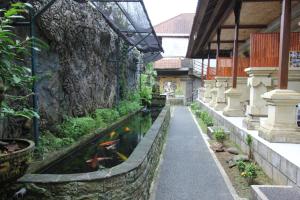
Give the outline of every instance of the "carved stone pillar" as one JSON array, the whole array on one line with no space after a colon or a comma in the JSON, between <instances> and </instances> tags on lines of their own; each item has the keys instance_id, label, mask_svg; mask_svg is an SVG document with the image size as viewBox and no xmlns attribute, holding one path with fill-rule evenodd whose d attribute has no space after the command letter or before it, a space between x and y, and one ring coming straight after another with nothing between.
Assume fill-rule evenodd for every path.
<instances>
[{"instance_id":1,"label":"carved stone pillar","mask_svg":"<svg viewBox=\"0 0 300 200\"><path fill-rule=\"evenodd\" d=\"M204 80L204 85L205 89L204 96L204 102L209 103L211 100L211 90L214 88L215 84L215 80Z\"/></svg>"},{"instance_id":2,"label":"carved stone pillar","mask_svg":"<svg viewBox=\"0 0 300 200\"><path fill-rule=\"evenodd\" d=\"M214 87L211 91L211 101L209 102L209 106L213 108L214 108L214 107L216 103L217 93L217 89Z\"/></svg>"},{"instance_id":3,"label":"carved stone pillar","mask_svg":"<svg viewBox=\"0 0 300 200\"><path fill-rule=\"evenodd\" d=\"M226 106L226 99L225 92L228 88L229 87L229 83L230 77L216 77L216 91L217 89L216 102L214 108L217 111L222 111Z\"/></svg>"},{"instance_id":4,"label":"carved stone pillar","mask_svg":"<svg viewBox=\"0 0 300 200\"><path fill-rule=\"evenodd\" d=\"M225 116L234 117L240 117L244 116L244 112L242 108L241 102L241 98L242 94L238 89L234 88L230 88L225 92L227 99L227 105L224 109L223 113Z\"/></svg>"},{"instance_id":5,"label":"carved stone pillar","mask_svg":"<svg viewBox=\"0 0 300 200\"><path fill-rule=\"evenodd\" d=\"M198 99L203 100L204 100L204 97L205 89L206 88L202 87L200 89L199 87L198 98Z\"/></svg>"},{"instance_id":6,"label":"carved stone pillar","mask_svg":"<svg viewBox=\"0 0 300 200\"><path fill-rule=\"evenodd\" d=\"M267 92L273 89L271 76L276 72L276 68L266 67L255 67L253 68L247 68L245 71L249 74L248 83L248 87L250 87L250 99L249 104L247 107L246 113L246 117L243 121L243 126L250 130L255 130L259 128L259 121L260 117L267 117L267 106L266 101L260 96Z\"/></svg>"},{"instance_id":7,"label":"carved stone pillar","mask_svg":"<svg viewBox=\"0 0 300 200\"><path fill-rule=\"evenodd\" d=\"M297 125L297 109L296 105L300 102L300 93L296 92L292 90L281 89L277 89L266 93L262 97L267 101L268 109L268 117L265 119L261 119L260 123L259 132L259 136L265 139L270 142L281 143L300 143L300 129Z\"/></svg>"}]
</instances>

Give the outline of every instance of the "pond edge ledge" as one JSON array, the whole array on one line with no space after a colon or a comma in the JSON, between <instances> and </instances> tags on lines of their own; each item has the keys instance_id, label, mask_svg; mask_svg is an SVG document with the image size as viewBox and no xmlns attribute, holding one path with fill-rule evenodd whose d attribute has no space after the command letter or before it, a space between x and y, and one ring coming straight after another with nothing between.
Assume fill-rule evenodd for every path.
<instances>
[{"instance_id":1,"label":"pond edge ledge","mask_svg":"<svg viewBox=\"0 0 300 200\"><path fill-rule=\"evenodd\" d=\"M148 153L150 152L155 140L160 133L164 126L163 126L166 120L169 121L170 115L170 106L165 106L162 110L157 118L150 128L145 136L142 140L137 146L128 159L124 162L118 165L111 168L98 171L85 173L67 174L26 174L17 181L20 183L54 183L77 182L85 182L92 181L101 180L114 177L114 176L118 176L126 174L134 170L144 163L145 159L147 159Z\"/></svg>"}]
</instances>

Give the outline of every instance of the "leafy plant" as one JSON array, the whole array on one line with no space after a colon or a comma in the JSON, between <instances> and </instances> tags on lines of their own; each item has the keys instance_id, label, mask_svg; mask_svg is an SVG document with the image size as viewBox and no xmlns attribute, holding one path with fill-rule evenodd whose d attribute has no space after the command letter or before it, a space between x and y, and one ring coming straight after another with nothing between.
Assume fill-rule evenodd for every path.
<instances>
[{"instance_id":1,"label":"leafy plant","mask_svg":"<svg viewBox=\"0 0 300 200\"><path fill-rule=\"evenodd\" d=\"M84 135L89 133L97 128L97 126L96 122L93 118L89 117L83 117L79 118L71 118L62 123L59 127L60 131L59 136L64 137L72 138L72 139L76 140L80 137Z\"/></svg>"},{"instance_id":2,"label":"leafy plant","mask_svg":"<svg viewBox=\"0 0 300 200\"><path fill-rule=\"evenodd\" d=\"M221 143L223 143L226 138L226 135L224 130L220 128L220 129L215 130L214 132L214 136L217 141Z\"/></svg>"},{"instance_id":3,"label":"leafy plant","mask_svg":"<svg viewBox=\"0 0 300 200\"><path fill-rule=\"evenodd\" d=\"M124 116L125 115L133 112L136 111L141 108L140 104L137 102L132 102L125 100L124 100L120 102L117 108L120 115L120 116Z\"/></svg>"},{"instance_id":4,"label":"leafy plant","mask_svg":"<svg viewBox=\"0 0 300 200\"><path fill-rule=\"evenodd\" d=\"M46 153L60 149L73 143L74 143L74 139L65 137L64 138L60 138L48 131L44 132L43 131L40 137L40 145L36 147L37 152L40 156Z\"/></svg>"},{"instance_id":5,"label":"leafy plant","mask_svg":"<svg viewBox=\"0 0 300 200\"><path fill-rule=\"evenodd\" d=\"M204 111L203 113L202 111L200 117L207 126L212 126L213 125L213 121L212 117L207 113L209 112Z\"/></svg>"},{"instance_id":6,"label":"leafy plant","mask_svg":"<svg viewBox=\"0 0 300 200\"><path fill-rule=\"evenodd\" d=\"M246 164L245 170L241 173L241 176L247 178L248 183L249 185L252 184L253 180L257 177L257 168L255 164L253 163L249 163L251 164Z\"/></svg>"},{"instance_id":7,"label":"leafy plant","mask_svg":"<svg viewBox=\"0 0 300 200\"><path fill-rule=\"evenodd\" d=\"M147 65L145 71L141 74L140 83L140 97L143 103L144 102L146 104L150 104L152 99L152 89L155 84L155 82L157 75L152 63L148 64Z\"/></svg>"},{"instance_id":8,"label":"leafy plant","mask_svg":"<svg viewBox=\"0 0 300 200\"><path fill-rule=\"evenodd\" d=\"M249 148L248 157L250 159L254 158L253 157L252 148L253 139L251 135L247 134L246 141L247 144Z\"/></svg>"},{"instance_id":9,"label":"leafy plant","mask_svg":"<svg viewBox=\"0 0 300 200\"><path fill-rule=\"evenodd\" d=\"M200 110L196 110L195 113L196 117L200 118L202 113L202 111Z\"/></svg>"},{"instance_id":10,"label":"leafy plant","mask_svg":"<svg viewBox=\"0 0 300 200\"><path fill-rule=\"evenodd\" d=\"M244 161L238 160L237 163L238 170L241 172L244 172L246 167L246 165Z\"/></svg>"},{"instance_id":11,"label":"leafy plant","mask_svg":"<svg viewBox=\"0 0 300 200\"><path fill-rule=\"evenodd\" d=\"M119 117L119 112L117 110L105 108L106 109L96 109L94 116L95 120L96 118L98 123L100 122L101 124L100 120L107 124L109 124L117 120L120 116Z\"/></svg>"},{"instance_id":12,"label":"leafy plant","mask_svg":"<svg viewBox=\"0 0 300 200\"><path fill-rule=\"evenodd\" d=\"M41 41L35 38L31 38L27 37L25 40L18 37L14 32L14 27L11 26L15 19L24 19L22 15L28 13L27 8L30 7L30 4L17 2L19 3L13 3L9 9L0 9L0 99L1 109L0 113L2 117L9 116L22 117L27 118L38 117L37 113L33 111L32 107L28 103L29 98L34 95L31 90L34 79L31 75L31 70L27 67L25 58L29 56L33 41L35 45L34 49L38 50L47 46Z\"/></svg>"},{"instance_id":13,"label":"leafy plant","mask_svg":"<svg viewBox=\"0 0 300 200\"><path fill-rule=\"evenodd\" d=\"M190 105L192 110L196 110L200 109L199 103L198 105L196 102L192 102L194 103L190 103L192 104Z\"/></svg>"}]
</instances>

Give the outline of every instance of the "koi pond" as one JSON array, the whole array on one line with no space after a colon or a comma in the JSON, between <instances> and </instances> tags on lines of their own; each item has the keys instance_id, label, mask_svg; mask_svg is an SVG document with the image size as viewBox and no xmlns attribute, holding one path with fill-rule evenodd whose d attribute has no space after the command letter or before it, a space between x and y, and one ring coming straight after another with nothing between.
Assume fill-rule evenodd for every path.
<instances>
[{"instance_id":1,"label":"koi pond","mask_svg":"<svg viewBox=\"0 0 300 200\"><path fill-rule=\"evenodd\" d=\"M150 128L162 109L156 109L149 112L139 112L128 119L119 125L114 129L97 135L91 142L79 148L74 152L67 155L61 159L49 165L39 172L43 174L68 174L92 172L95 171L116 166L125 161L134 150L137 145L142 139Z\"/></svg>"}]
</instances>

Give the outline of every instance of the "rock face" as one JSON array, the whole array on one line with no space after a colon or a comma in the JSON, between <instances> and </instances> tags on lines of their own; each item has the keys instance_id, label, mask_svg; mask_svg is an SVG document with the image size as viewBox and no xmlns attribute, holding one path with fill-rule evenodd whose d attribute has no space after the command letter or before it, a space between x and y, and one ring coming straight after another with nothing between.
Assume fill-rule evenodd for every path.
<instances>
[{"instance_id":1,"label":"rock face","mask_svg":"<svg viewBox=\"0 0 300 200\"><path fill-rule=\"evenodd\" d=\"M38 100L41 117L41 126L47 128L60 122L64 115L73 116L82 116L93 111L95 108L110 107L115 103L117 83L117 71L124 74L118 76L123 78L129 87L135 87L137 82L136 75L136 58L134 54L126 55L122 65L113 61L117 59L118 52L123 48L124 43L112 30L102 18L101 14L86 3L80 4L72 0L57 0L45 13L38 18L36 30L38 37L49 44L49 49L43 51L37 57L37 80ZM35 10L41 9L47 0L31 0ZM121 66L125 69L121 70Z\"/></svg>"}]
</instances>

